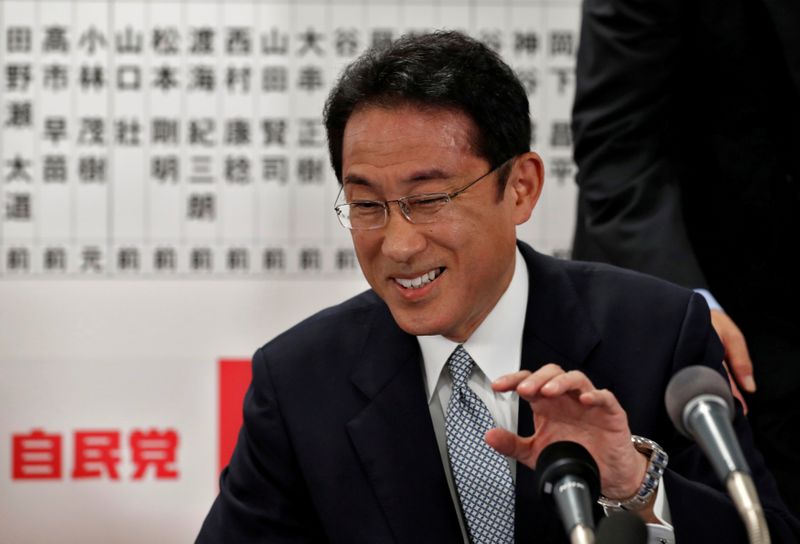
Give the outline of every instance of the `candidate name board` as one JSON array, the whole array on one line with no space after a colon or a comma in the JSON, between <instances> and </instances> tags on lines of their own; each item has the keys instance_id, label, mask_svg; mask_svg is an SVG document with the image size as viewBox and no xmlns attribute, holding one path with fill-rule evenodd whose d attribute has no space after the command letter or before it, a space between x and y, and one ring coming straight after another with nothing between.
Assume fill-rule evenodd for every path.
<instances>
[{"instance_id":1,"label":"candidate name board","mask_svg":"<svg viewBox=\"0 0 800 544\"><path fill-rule=\"evenodd\" d=\"M447 28L464 29L501 54L516 70L532 101L533 146L546 160L548 186L536 221L521 234L544 252L566 255L570 243L574 196L569 117L574 84L577 5L573 2L260 2L2 1L0 97L0 273L4 277L146 277L194 274L237 275L351 274L358 269L347 232L340 228L331 209L339 189L328 163L322 113L325 98L342 67L368 47L380 46L403 34Z\"/></svg>"}]
</instances>

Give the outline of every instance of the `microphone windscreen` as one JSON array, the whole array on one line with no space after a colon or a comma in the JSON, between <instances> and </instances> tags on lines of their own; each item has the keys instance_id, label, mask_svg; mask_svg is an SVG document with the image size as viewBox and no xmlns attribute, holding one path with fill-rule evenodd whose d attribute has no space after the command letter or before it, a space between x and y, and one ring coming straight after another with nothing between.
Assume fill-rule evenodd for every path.
<instances>
[{"instance_id":1,"label":"microphone windscreen","mask_svg":"<svg viewBox=\"0 0 800 544\"><path fill-rule=\"evenodd\" d=\"M595 461L589 452L581 445L575 442L567 441L558 441L550 444L543 449L537 460L536 471L539 482L538 488L541 495L550 495L552 487L563 477L569 475L578 477L585 481L589 488L592 502L599 498L600 485L599 470Z\"/></svg>"},{"instance_id":2,"label":"microphone windscreen","mask_svg":"<svg viewBox=\"0 0 800 544\"><path fill-rule=\"evenodd\" d=\"M729 384L719 373L708 367L696 365L684 368L674 375L670 381L665 393L665 405L670 418L676 428L686 436L690 435L683 422L683 413L686 406L692 399L702 395L709 395L721 398L728 407L729 416L732 420L734 413L734 407L732 395Z\"/></svg>"},{"instance_id":3,"label":"microphone windscreen","mask_svg":"<svg viewBox=\"0 0 800 544\"><path fill-rule=\"evenodd\" d=\"M637 515L631 512L625 511L621 511L604 518L600 521L596 540L597 544L646 544L648 541L648 533L645 522Z\"/></svg>"}]
</instances>

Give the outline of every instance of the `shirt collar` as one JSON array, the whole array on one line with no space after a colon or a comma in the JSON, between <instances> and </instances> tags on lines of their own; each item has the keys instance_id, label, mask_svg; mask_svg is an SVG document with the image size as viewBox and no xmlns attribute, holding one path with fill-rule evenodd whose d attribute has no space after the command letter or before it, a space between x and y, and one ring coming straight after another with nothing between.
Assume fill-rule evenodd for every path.
<instances>
[{"instance_id":1,"label":"shirt collar","mask_svg":"<svg viewBox=\"0 0 800 544\"><path fill-rule=\"evenodd\" d=\"M463 345L466 350L489 380L493 381L503 375L517 371L520 367L522 344L522 334L527 306L529 284L527 268L518 247L515 256L515 268L510 284L495 306ZM419 336L418 339L422 353L426 380L425 384L429 403L434 393L438 380L449 357L458 344L442 336Z\"/></svg>"}]
</instances>

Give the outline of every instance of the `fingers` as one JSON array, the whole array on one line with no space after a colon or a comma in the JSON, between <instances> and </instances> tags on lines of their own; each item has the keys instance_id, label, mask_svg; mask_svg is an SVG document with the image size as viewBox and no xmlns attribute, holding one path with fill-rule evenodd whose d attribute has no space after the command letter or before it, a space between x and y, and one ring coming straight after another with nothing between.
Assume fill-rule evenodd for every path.
<instances>
[{"instance_id":1,"label":"fingers","mask_svg":"<svg viewBox=\"0 0 800 544\"><path fill-rule=\"evenodd\" d=\"M595 407L605 409L610 415L623 411L615 396L609 390L597 390L587 376L579 371L572 371L566 372L559 366L555 364L548 364L532 373L528 371L520 371L506 375L494 381L492 386L495 391L516 391L521 398L529 402L534 402L538 399L547 398L554 398L567 394L573 394L581 404L587 407Z\"/></svg>"},{"instance_id":2,"label":"fingers","mask_svg":"<svg viewBox=\"0 0 800 544\"><path fill-rule=\"evenodd\" d=\"M730 337L726 346L726 358L738 383L740 383L745 390L751 393L755 392L756 386L753 376L753 367L745 341L744 337L740 334Z\"/></svg>"},{"instance_id":3,"label":"fingers","mask_svg":"<svg viewBox=\"0 0 800 544\"><path fill-rule=\"evenodd\" d=\"M743 412L747 416L749 409L743 395L738 387L736 382L733 377L728 367L727 363L723 360L723 366L726 373L733 396L742 404Z\"/></svg>"},{"instance_id":4,"label":"fingers","mask_svg":"<svg viewBox=\"0 0 800 544\"><path fill-rule=\"evenodd\" d=\"M501 454L535 469L541 449L554 442L566 440L583 444L595 457L606 476L604 484L610 491L627 490L631 481L642 482L636 461L640 456L631 444L627 415L614 394L606 389L596 389L590 379L581 371L565 371L556 364L547 364L534 372L520 371L504 376L493 383L494 391L516 391L521 399L528 401L533 411L535 433L528 437L521 437L505 429L497 428L489 430L485 436L487 444Z\"/></svg>"},{"instance_id":5,"label":"fingers","mask_svg":"<svg viewBox=\"0 0 800 544\"><path fill-rule=\"evenodd\" d=\"M579 394L588 393L595 390L593 385L586 375L579 371L574 371L564 372L550 378L540 389L540 395L548 397L553 397L570 392L574 392Z\"/></svg>"},{"instance_id":6,"label":"fingers","mask_svg":"<svg viewBox=\"0 0 800 544\"><path fill-rule=\"evenodd\" d=\"M485 439L488 445L503 455L509 457L513 458L533 468L535 459L534 455L534 451L531 447L532 437L523 438L502 428L494 428L486 432Z\"/></svg>"},{"instance_id":7,"label":"fingers","mask_svg":"<svg viewBox=\"0 0 800 544\"><path fill-rule=\"evenodd\" d=\"M520 371L503 376L494 381L492 386L495 391L515 391L523 398L530 401L537 395L549 397L557 396L570 391L580 393L591 391L594 387L586 375L578 371L565 372L561 367L555 364L547 364L532 373L528 371Z\"/></svg>"},{"instance_id":8,"label":"fingers","mask_svg":"<svg viewBox=\"0 0 800 544\"><path fill-rule=\"evenodd\" d=\"M492 383L493 389L498 392L515 391L522 397L528 400L539 392L540 388L550 381L553 378L565 372L557 365L552 363L543 366L533 373L529 371L525 370L520 371L500 377Z\"/></svg>"},{"instance_id":9,"label":"fingers","mask_svg":"<svg viewBox=\"0 0 800 544\"><path fill-rule=\"evenodd\" d=\"M607 389L602 389L600 390L594 390L582 393L579 398L579 399L583 405L588 406L602 408L611 413L623 412L621 406L615 396Z\"/></svg>"},{"instance_id":10,"label":"fingers","mask_svg":"<svg viewBox=\"0 0 800 544\"><path fill-rule=\"evenodd\" d=\"M506 375L493 382L492 386L495 391L516 391L520 398L531 403L544 399L553 399L566 395L570 395L586 408L600 408L611 416L625 413L615 396L608 389L597 390L587 376L579 371L570 371L566 372L559 366L555 364L548 364L534 372L522 371Z\"/></svg>"},{"instance_id":11,"label":"fingers","mask_svg":"<svg viewBox=\"0 0 800 544\"><path fill-rule=\"evenodd\" d=\"M517 372L505 375L498 378L492 382L492 389L497 392L506 392L515 390L518 384L532 374L528 370L523 370Z\"/></svg>"},{"instance_id":12,"label":"fingers","mask_svg":"<svg viewBox=\"0 0 800 544\"><path fill-rule=\"evenodd\" d=\"M753 376L753 367L744 337L739 328L728 315L719 310L711 310L711 318L713 327L722 341L725 352L725 358L730 368L732 375L745 391L752 393L757 389Z\"/></svg>"}]
</instances>

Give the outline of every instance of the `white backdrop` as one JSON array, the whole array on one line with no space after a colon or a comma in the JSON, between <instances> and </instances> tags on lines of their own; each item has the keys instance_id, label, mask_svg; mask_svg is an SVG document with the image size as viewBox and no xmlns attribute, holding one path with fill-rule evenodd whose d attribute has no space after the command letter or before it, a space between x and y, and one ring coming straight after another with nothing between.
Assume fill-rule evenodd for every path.
<instances>
[{"instance_id":1,"label":"white backdrop","mask_svg":"<svg viewBox=\"0 0 800 544\"><path fill-rule=\"evenodd\" d=\"M408 33L440 28L461 28L494 47L517 69L531 95L535 138L532 144L545 159L547 175L543 197L531 222L520 229L520 237L547 253L565 255L570 243L575 195L568 128L580 0L290 2L99 0L0 0L0 381L0 543L191 542L216 494L220 441L220 360L246 360L259 345L309 314L366 288L354 264L347 233L338 227L331 208L337 189L320 135L321 105L338 70L369 44Z\"/></svg>"}]
</instances>

